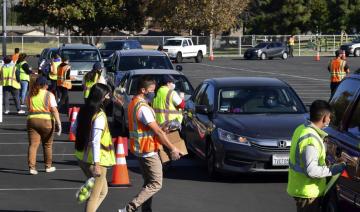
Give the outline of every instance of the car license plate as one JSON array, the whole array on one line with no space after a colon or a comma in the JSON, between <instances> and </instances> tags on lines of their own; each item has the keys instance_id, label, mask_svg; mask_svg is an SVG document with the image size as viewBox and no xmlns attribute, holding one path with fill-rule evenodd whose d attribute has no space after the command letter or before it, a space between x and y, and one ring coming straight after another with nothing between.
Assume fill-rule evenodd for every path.
<instances>
[{"instance_id":1,"label":"car license plate","mask_svg":"<svg viewBox=\"0 0 360 212\"><path fill-rule=\"evenodd\" d=\"M289 155L284 154L280 155L281 154L274 154L272 157L272 165L275 166L288 166L289 164Z\"/></svg>"},{"instance_id":2,"label":"car license plate","mask_svg":"<svg viewBox=\"0 0 360 212\"><path fill-rule=\"evenodd\" d=\"M78 75L78 70L70 70L70 74L71 76L75 76Z\"/></svg>"}]
</instances>

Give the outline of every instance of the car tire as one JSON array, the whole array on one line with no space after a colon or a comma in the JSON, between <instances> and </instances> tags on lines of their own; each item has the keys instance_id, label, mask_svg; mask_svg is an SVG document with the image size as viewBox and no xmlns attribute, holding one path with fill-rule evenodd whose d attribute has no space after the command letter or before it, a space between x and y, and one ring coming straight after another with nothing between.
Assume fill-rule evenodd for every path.
<instances>
[{"instance_id":1,"label":"car tire","mask_svg":"<svg viewBox=\"0 0 360 212\"><path fill-rule=\"evenodd\" d=\"M354 51L354 55L355 57L359 57L360 55L360 48L356 48Z\"/></svg>"},{"instance_id":2,"label":"car tire","mask_svg":"<svg viewBox=\"0 0 360 212\"><path fill-rule=\"evenodd\" d=\"M271 60L275 59L272 57L267 58L270 60Z\"/></svg>"},{"instance_id":3,"label":"car tire","mask_svg":"<svg viewBox=\"0 0 360 212\"><path fill-rule=\"evenodd\" d=\"M340 211L338 203L338 199L337 197L336 190L334 189L332 189L329 194L329 195L324 198L326 198L324 202L325 202L324 207L322 211L325 212L338 212Z\"/></svg>"},{"instance_id":4,"label":"car tire","mask_svg":"<svg viewBox=\"0 0 360 212\"><path fill-rule=\"evenodd\" d=\"M197 56L195 58L195 62L197 63L201 63L203 59L203 55L201 51L200 50L197 54Z\"/></svg>"},{"instance_id":5,"label":"car tire","mask_svg":"<svg viewBox=\"0 0 360 212\"><path fill-rule=\"evenodd\" d=\"M178 52L176 56L176 60L175 58L176 62L177 63L181 63L183 59L182 57L182 53L180 52Z\"/></svg>"},{"instance_id":6,"label":"car tire","mask_svg":"<svg viewBox=\"0 0 360 212\"><path fill-rule=\"evenodd\" d=\"M261 60L265 60L267 57L265 53L261 53L260 58Z\"/></svg>"},{"instance_id":7,"label":"car tire","mask_svg":"<svg viewBox=\"0 0 360 212\"><path fill-rule=\"evenodd\" d=\"M217 170L215 165L216 161L216 154L214 146L211 141L208 141L207 144L206 153L206 157L207 169L209 177L214 179L218 179L220 176L219 172Z\"/></svg>"},{"instance_id":8,"label":"car tire","mask_svg":"<svg viewBox=\"0 0 360 212\"><path fill-rule=\"evenodd\" d=\"M286 52L285 51L282 55L282 59L284 60L288 59L288 53Z\"/></svg>"}]
</instances>

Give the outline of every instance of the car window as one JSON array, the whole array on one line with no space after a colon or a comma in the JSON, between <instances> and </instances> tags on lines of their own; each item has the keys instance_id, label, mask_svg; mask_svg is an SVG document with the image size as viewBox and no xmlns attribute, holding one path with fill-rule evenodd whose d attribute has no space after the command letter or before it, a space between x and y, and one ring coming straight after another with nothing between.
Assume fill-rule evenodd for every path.
<instances>
[{"instance_id":1,"label":"car window","mask_svg":"<svg viewBox=\"0 0 360 212\"><path fill-rule=\"evenodd\" d=\"M203 96L203 94L207 86L207 84L202 84L201 87L199 87L198 91L194 97L193 101L197 104L200 105L201 105L201 100Z\"/></svg>"},{"instance_id":2,"label":"car window","mask_svg":"<svg viewBox=\"0 0 360 212\"><path fill-rule=\"evenodd\" d=\"M273 48L277 46L276 45L275 43L270 43L269 46L269 48Z\"/></svg>"},{"instance_id":3,"label":"car window","mask_svg":"<svg viewBox=\"0 0 360 212\"><path fill-rule=\"evenodd\" d=\"M187 40L183 40L183 44L184 48L186 46L188 46L188 44Z\"/></svg>"},{"instance_id":4,"label":"car window","mask_svg":"<svg viewBox=\"0 0 360 212\"><path fill-rule=\"evenodd\" d=\"M193 43L191 39L188 40L189 45L193 45Z\"/></svg>"},{"instance_id":5,"label":"car window","mask_svg":"<svg viewBox=\"0 0 360 212\"><path fill-rule=\"evenodd\" d=\"M168 58L168 57L164 55L165 56L121 56L118 68L119 71L125 71L139 69L173 69L171 62Z\"/></svg>"},{"instance_id":6,"label":"car window","mask_svg":"<svg viewBox=\"0 0 360 212\"><path fill-rule=\"evenodd\" d=\"M214 103L214 87L210 85L208 85L202 99L201 100L201 105L205 105L208 106L209 109L213 109Z\"/></svg>"},{"instance_id":7,"label":"car window","mask_svg":"<svg viewBox=\"0 0 360 212\"><path fill-rule=\"evenodd\" d=\"M265 86L263 87L257 86L255 87L239 87L227 88L221 89L219 97L219 104L218 111L222 113L242 113L247 114L270 113L305 113L305 109L296 94L290 88L286 87L271 87Z\"/></svg>"},{"instance_id":8,"label":"car window","mask_svg":"<svg viewBox=\"0 0 360 212\"><path fill-rule=\"evenodd\" d=\"M97 50L87 49L63 49L61 53L62 56L67 55L69 58L70 62L93 62L100 61L100 56L98 51Z\"/></svg>"},{"instance_id":9,"label":"car window","mask_svg":"<svg viewBox=\"0 0 360 212\"><path fill-rule=\"evenodd\" d=\"M164 45L165 46L181 46L181 42L183 41L180 40L167 40Z\"/></svg>"},{"instance_id":10,"label":"car window","mask_svg":"<svg viewBox=\"0 0 360 212\"><path fill-rule=\"evenodd\" d=\"M120 87L125 88L128 80L129 74L125 74L123 78L121 80L119 84Z\"/></svg>"},{"instance_id":11,"label":"car window","mask_svg":"<svg viewBox=\"0 0 360 212\"><path fill-rule=\"evenodd\" d=\"M358 101L356 106L351 117L351 119L349 123L348 124L348 132L352 135L358 139L360 139L360 101Z\"/></svg>"},{"instance_id":12,"label":"car window","mask_svg":"<svg viewBox=\"0 0 360 212\"><path fill-rule=\"evenodd\" d=\"M113 42L109 41L111 42L106 42L101 45L99 49L106 50L104 49L109 50L122 50L123 48L123 46L124 42Z\"/></svg>"},{"instance_id":13,"label":"car window","mask_svg":"<svg viewBox=\"0 0 360 212\"><path fill-rule=\"evenodd\" d=\"M50 49L44 49L42 52L40 57L43 58L45 58L46 55L49 50Z\"/></svg>"},{"instance_id":14,"label":"car window","mask_svg":"<svg viewBox=\"0 0 360 212\"><path fill-rule=\"evenodd\" d=\"M275 43L275 46L279 48L280 47L282 47L282 43Z\"/></svg>"},{"instance_id":15,"label":"car window","mask_svg":"<svg viewBox=\"0 0 360 212\"><path fill-rule=\"evenodd\" d=\"M332 115L330 126L331 126L337 129L339 128L344 114L348 106L353 100L356 91L358 90L359 86L359 81L355 79L347 78L349 79L344 80L338 87L335 93L330 102L330 104L333 110L333 117Z\"/></svg>"},{"instance_id":16,"label":"car window","mask_svg":"<svg viewBox=\"0 0 360 212\"><path fill-rule=\"evenodd\" d=\"M129 42L130 46L130 49L142 49L142 48L139 42L135 41L131 42Z\"/></svg>"},{"instance_id":17,"label":"car window","mask_svg":"<svg viewBox=\"0 0 360 212\"><path fill-rule=\"evenodd\" d=\"M259 44L254 47L256 48L264 48L269 44L265 43L259 43Z\"/></svg>"}]
</instances>

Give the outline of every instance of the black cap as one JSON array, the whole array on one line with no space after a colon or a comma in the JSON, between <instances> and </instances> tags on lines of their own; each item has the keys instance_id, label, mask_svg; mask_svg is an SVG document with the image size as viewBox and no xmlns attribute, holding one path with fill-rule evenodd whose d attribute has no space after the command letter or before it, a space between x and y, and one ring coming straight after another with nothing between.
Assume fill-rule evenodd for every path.
<instances>
[{"instance_id":1,"label":"black cap","mask_svg":"<svg viewBox=\"0 0 360 212\"><path fill-rule=\"evenodd\" d=\"M41 76L37 78L35 83L38 85L43 86L47 84L47 79L43 76Z\"/></svg>"},{"instance_id":2,"label":"black cap","mask_svg":"<svg viewBox=\"0 0 360 212\"><path fill-rule=\"evenodd\" d=\"M67 55L63 55L61 58L61 59L64 63L64 61L69 61L69 56Z\"/></svg>"},{"instance_id":3,"label":"black cap","mask_svg":"<svg viewBox=\"0 0 360 212\"><path fill-rule=\"evenodd\" d=\"M93 66L93 70L101 70L102 68L102 64L100 62L96 62Z\"/></svg>"},{"instance_id":4,"label":"black cap","mask_svg":"<svg viewBox=\"0 0 360 212\"><path fill-rule=\"evenodd\" d=\"M169 75L164 75L162 81L163 84L166 84L170 82L175 83L176 81L173 76Z\"/></svg>"}]
</instances>

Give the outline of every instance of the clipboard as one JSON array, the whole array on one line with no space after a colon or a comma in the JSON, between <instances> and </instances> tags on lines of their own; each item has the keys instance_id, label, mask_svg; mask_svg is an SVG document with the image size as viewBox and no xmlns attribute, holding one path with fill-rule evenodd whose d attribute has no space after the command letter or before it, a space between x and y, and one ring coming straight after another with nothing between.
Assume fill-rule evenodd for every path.
<instances>
[{"instance_id":1,"label":"clipboard","mask_svg":"<svg viewBox=\"0 0 360 212\"><path fill-rule=\"evenodd\" d=\"M337 174L333 176L332 176L330 180L326 186L325 190L324 191L324 196L326 195L336 182L339 178L341 173L339 173Z\"/></svg>"}]
</instances>

